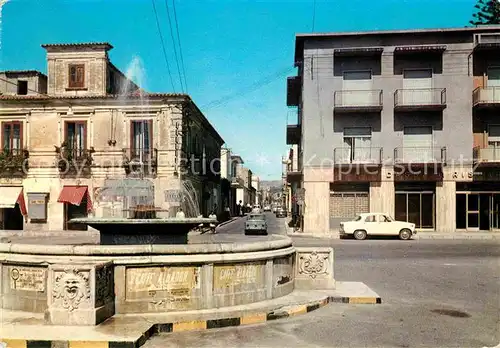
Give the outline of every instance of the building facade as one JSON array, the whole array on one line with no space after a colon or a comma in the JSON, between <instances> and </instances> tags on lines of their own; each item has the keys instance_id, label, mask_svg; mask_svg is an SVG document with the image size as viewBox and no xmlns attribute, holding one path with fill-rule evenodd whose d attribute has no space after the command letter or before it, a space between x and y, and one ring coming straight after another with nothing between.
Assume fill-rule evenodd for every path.
<instances>
[{"instance_id":1,"label":"building facade","mask_svg":"<svg viewBox=\"0 0 500 348\"><path fill-rule=\"evenodd\" d=\"M258 176L254 175L252 175L252 186L254 190L255 191L253 204L256 205L262 205L262 194L260 184L260 179Z\"/></svg>"},{"instance_id":2,"label":"building facade","mask_svg":"<svg viewBox=\"0 0 500 348\"><path fill-rule=\"evenodd\" d=\"M129 216L131 210L139 205L159 207L158 216L174 216L183 203L168 197L168 192L186 192L193 197L192 212L199 211L205 215L216 205L220 206L220 151L223 140L187 94L147 93L130 80L111 63L107 53L113 47L106 43L42 45L47 50L48 75L37 72L27 71L0 73L0 117L1 129L0 186L0 228L42 230L81 229L85 227L69 223L71 218L91 215L107 217L114 216ZM111 187L113 182L138 179L148 183L146 198L137 196L125 198L103 192L103 187Z\"/></svg>"},{"instance_id":3,"label":"building facade","mask_svg":"<svg viewBox=\"0 0 500 348\"><path fill-rule=\"evenodd\" d=\"M295 179L304 188L304 230L320 234L338 228L339 222L363 212L378 211L393 215L396 219L415 223L418 229L444 232L482 230L491 231L499 228L500 186L499 166L500 124L496 118L500 110L500 26L484 26L471 28L316 34L296 35L295 62L299 72L297 76L288 78L287 105L295 109L297 121L287 126L287 143L296 146L298 169Z\"/></svg>"}]
</instances>

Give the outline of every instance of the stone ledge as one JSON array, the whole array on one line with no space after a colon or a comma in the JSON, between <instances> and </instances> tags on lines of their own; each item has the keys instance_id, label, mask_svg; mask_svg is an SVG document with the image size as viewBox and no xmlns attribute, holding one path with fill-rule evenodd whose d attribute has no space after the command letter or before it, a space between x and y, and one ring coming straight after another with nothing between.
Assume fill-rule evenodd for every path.
<instances>
[{"instance_id":1,"label":"stone ledge","mask_svg":"<svg viewBox=\"0 0 500 348\"><path fill-rule=\"evenodd\" d=\"M27 347L34 346L34 342L43 341L46 346L70 346L84 343L89 347L139 347L155 334L185 331L205 330L262 323L291 317L311 312L329 304L378 304L382 303L381 297L363 283L355 282L337 282L337 288L333 290L297 291L278 299L247 305L208 310L146 315L118 315L96 327L85 327L49 326L37 324L37 319L31 318L28 324L24 324L22 318L15 317L22 314L9 311L2 315L7 319L0 329L0 342Z\"/></svg>"}]
</instances>

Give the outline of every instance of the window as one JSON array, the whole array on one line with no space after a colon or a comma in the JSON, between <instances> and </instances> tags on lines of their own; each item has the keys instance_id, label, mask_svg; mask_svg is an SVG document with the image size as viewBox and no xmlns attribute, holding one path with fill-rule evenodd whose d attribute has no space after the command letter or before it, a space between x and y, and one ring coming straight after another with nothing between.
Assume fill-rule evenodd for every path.
<instances>
[{"instance_id":1,"label":"window","mask_svg":"<svg viewBox=\"0 0 500 348\"><path fill-rule=\"evenodd\" d=\"M489 67L488 70L487 75L488 73L488 86L491 87L500 87L500 67Z\"/></svg>"},{"instance_id":2,"label":"window","mask_svg":"<svg viewBox=\"0 0 500 348\"><path fill-rule=\"evenodd\" d=\"M85 86L85 66L82 64L73 64L69 66L69 88L84 88Z\"/></svg>"},{"instance_id":3,"label":"window","mask_svg":"<svg viewBox=\"0 0 500 348\"><path fill-rule=\"evenodd\" d=\"M369 161L373 157L371 152L373 151L371 148L371 127L353 127L351 128L344 128L344 147L346 147L346 151L344 151L344 156L343 160L347 161L350 163L364 161Z\"/></svg>"},{"instance_id":4,"label":"window","mask_svg":"<svg viewBox=\"0 0 500 348\"><path fill-rule=\"evenodd\" d=\"M142 120L138 121L131 121L131 147L133 157L138 157L140 161L145 160L149 158L152 152L152 131L153 125L152 120Z\"/></svg>"},{"instance_id":5,"label":"window","mask_svg":"<svg viewBox=\"0 0 500 348\"><path fill-rule=\"evenodd\" d=\"M353 221L359 221L363 218L359 215L355 217Z\"/></svg>"},{"instance_id":6,"label":"window","mask_svg":"<svg viewBox=\"0 0 500 348\"><path fill-rule=\"evenodd\" d=\"M66 122L65 135L65 140L67 147L70 151L74 157L79 157L83 155L86 148L86 121L72 121L70 122Z\"/></svg>"},{"instance_id":7,"label":"window","mask_svg":"<svg viewBox=\"0 0 500 348\"><path fill-rule=\"evenodd\" d=\"M12 122L2 122L2 147L3 151L12 154L19 154L22 149L22 123L17 121Z\"/></svg>"},{"instance_id":8,"label":"window","mask_svg":"<svg viewBox=\"0 0 500 348\"><path fill-rule=\"evenodd\" d=\"M379 215L378 220L379 218L379 222L390 222L392 221L391 218L385 215Z\"/></svg>"},{"instance_id":9,"label":"window","mask_svg":"<svg viewBox=\"0 0 500 348\"><path fill-rule=\"evenodd\" d=\"M27 95L28 93L28 81L24 80L18 80L17 85L17 94L20 95Z\"/></svg>"},{"instance_id":10,"label":"window","mask_svg":"<svg viewBox=\"0 0 500 348\"><path fill-rule=\"evenodd\" d=\"M376 222L376 218L375 215L370 215L366 217L365 222Z\"/></svg>"}]
</instances>

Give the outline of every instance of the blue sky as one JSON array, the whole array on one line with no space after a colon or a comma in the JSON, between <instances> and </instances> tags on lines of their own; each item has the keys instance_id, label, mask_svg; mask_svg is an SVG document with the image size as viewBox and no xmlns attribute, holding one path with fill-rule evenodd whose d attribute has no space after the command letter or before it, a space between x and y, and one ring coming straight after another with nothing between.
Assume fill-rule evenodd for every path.
<instances>
[{"instance_id":1,"label":"blue sky","mask_svg":"<svg viewBox=\"0 0 500 348\"><path fill-rule=\"evenodd\" d=\"M187 82L187 90L233 151L241 155L249 167L264 180L280 179L281 173L280 157L286 153L285 134L288 111L286 104L286 76L293 75L294 34L312 31L314 1L175 0ZM0 69L36 69L46 73L45 51L39 45L46 43L105 41L115 46L109 54L115 65L125 71L135 55L140 58L144 68L144 88L153 92L172 92L172 86L163 55L151 0L10 0L2 9ZM476 0L336 0L324 1L316 0L314 27L315 32L446 27L467 26ZM181 91L164 0L155 0L176 91Z\"/></svg>"}]
</instances>

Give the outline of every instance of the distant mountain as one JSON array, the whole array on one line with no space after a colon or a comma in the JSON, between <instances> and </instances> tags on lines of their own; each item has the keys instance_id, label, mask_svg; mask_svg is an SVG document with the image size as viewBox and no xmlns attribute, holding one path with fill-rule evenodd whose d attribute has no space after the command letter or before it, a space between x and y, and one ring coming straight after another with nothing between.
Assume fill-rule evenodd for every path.
<instances>
[{"instance_id":1,"label":"distant mountain","mask_svg":"<svg viewBox=\"0 0 500 348\"><path fill-rule=\"evenodd\" d=\"M269 188L280 189L281 191L282 185L282 181L280 180L270 180L266 181L260 181L260 184L261 188L265 188L265 189Z\"/></svg>"}]
</instances>

